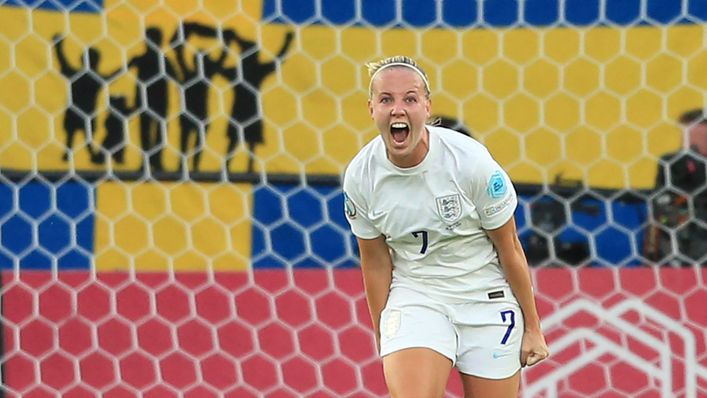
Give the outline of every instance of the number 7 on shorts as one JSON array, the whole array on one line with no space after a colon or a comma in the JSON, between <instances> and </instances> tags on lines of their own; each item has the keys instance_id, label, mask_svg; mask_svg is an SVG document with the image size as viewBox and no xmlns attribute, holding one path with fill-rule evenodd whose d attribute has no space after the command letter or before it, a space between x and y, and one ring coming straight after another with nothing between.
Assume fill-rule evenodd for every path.
<instances>
[{"instance_id":1,"label":"number 7 on shorts","mask_svg":"<svg viewBox=\"0 0 707 398\"><path fill-rule=\"evenodd\" d=\"M514 311L510 310L501 311L500 315L503 322L506 323L508 318L509 324L505 333L501 341L501 344L506 344L515 325L515 315Z\"/></svg>"}]
</instances>

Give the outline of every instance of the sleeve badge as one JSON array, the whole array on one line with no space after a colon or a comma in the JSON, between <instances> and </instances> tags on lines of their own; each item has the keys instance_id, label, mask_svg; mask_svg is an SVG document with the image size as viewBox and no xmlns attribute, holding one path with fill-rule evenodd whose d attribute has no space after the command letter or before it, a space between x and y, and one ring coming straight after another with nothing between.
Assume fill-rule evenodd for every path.
<instances>
[{"instance_id":1,"label":"sleeve badge","mask_svg":"<svg viewBox=\"0 0 707 398\"><path fill-rule=\"evenodd\" d=\"M502 198L506 194L507 190L507 185L504 177L500 171L495 171L491 176L488 182L487 192L489 196L494 199Z\"/></svg>"}]
</instances>

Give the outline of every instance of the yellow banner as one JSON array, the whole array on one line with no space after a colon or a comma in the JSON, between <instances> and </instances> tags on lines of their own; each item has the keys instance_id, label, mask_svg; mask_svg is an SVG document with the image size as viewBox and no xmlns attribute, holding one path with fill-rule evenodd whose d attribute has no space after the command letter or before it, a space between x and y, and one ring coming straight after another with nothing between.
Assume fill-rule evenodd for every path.
<instances>
[{"instance_id":1,"label":"yellow banner","mask_svg":"<svg viewBox=\"0 0 707 398\"><path fill-rule=\"evenodd\" d=\"M36 170L97 170L136 171L146 167L158 171L196 170L215 173L228 165L228 172L339 174L357 150L376 134L367 111L365 62L389 55L404 54L417 57L431 77L434 113L461 121L477 139L485 143L518 183L551 183L558 178L583 181L596 188L651 188L659 155L679 148L681 134L674 120L685 110L703 107L703 94L707 84L704 26L484 29L389 29L355 26L289 25L262 23L260 1L224 2L169 1L154 6L138 1L106 1L103 14L87 14L3 7L0 16L0 64L5 72L0 78L0 165L3 169Z\"/></svg>"},{"instance_id":2,"label":"yellow banner","mask_svg":"<svg viewBox=\"0 0 707 398\"><path fill-rule=\"evenodd\" d=\"M102 183L97 188L97 209L94 253L96 269L102 271L130 270L151 271L192 271L210 269L214 271L247 270L251 260L252 197L251 184L172 184L156 183L146 184Z\"/></svg>"}]
</instances>

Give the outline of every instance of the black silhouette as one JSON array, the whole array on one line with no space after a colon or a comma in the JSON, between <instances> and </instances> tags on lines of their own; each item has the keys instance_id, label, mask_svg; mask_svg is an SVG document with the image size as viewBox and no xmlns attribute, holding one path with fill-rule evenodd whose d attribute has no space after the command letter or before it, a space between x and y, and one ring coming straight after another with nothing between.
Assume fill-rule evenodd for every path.
<instances>
[{"instance_id":1,"label":"black silhouette","mask_svg":"<svg viewBox=\"0 0 707 398\"><path fill-rule=\"evenodd\" d=\"M230 30L223 32L227 43L235 41L240 49L240 74L236 68L223 68L223 75L233 83L234 97L227 133L228 140L225 163L226 170L228 170L236 147L239 141L239 130L242 129L243 139L248 146L248 161L247 172L253 172L254 154L255 146L264 141L260 95L261 86L265 78L275 71L277 67L287 52L294 36L293 32L288 32L281 48L275 59L269 62L260 62L259 57L260 50L253 41L247 40L238 35L235 31Z\"/></svg>"},{"instance_id":2,"label":"black silhouette","mask_svg":"<svg viewBox=\"0 0 707 398\"><path fill-rule=\"evenodd\" d=\"M66 162L72 157L74 137L78 131L83 131L86 138L86 146L92 162L98 162L93 144L93 136L96 130L96 108L99 94L106 82L114 77L119 71L103 76L98 71L100 60L100 53L93 47L87 48L83 53L80 67L74 68L65 57L63 45L64 39L57 35L53 37L61 73L68 79L70 86L70 94L68 106L66 110L63 124L66 135L66 148L62 158Z\"/></svg>"},{"instance_id":3,"label":"black silhouette","mask_svg":"<svg viewBox=\"0 0 707 398\"><path fill-rule=\"evenodd\" d=\"M128 107L126 98L123 96L110 96L109 101L110 107L105 122L106 135L101 145L101 150L96 153L96 163L104 163L108 155L115 161L120 164L124 163L124 153L126 141L127 120L132 110Z\"/></svg>"},{"instance_id":4,"label":"black silhouette","mask_svg":"<svg viewBox=\"0 0 707 398\"><path fill-rule=\"evenodd\" d=\"M163 171L162 154L165 145L167 130L166 116L167 112L168 77L177 78L174 68L162 51L162 32L157 27L148 27L145 32L146 47L145 52L131 59L126 68L136 67L137 73L137 81L135 97L136 105L140 115L140 136L141 146L144 154L143 169L147 169L148 164L151 171Z\"/></svg>"},{"instance_id":5,"label":"black silhouette","mask_svg":"<svg viewBox=\"0 0 707 398\"><path fill-rule=\"evenodd\" d=\"M192 157L192 171L199 172L200 157L204 147L205 137L209 127L208 108L208 92L211 77L221 71L223 63L228 53L224 47L219 58L215 61L211 60L205 52L198 50L193 57L193 66L189 67L186 61L184 51L184 44L188 39L190 35L195 33L204 36L216 36L216 31L212 28L194 23L186 23L182 26L183 36L178 39L179 31L175 33L172 41L175 45L175 50L182 75L182 99L183 107L180 117L180 150L182 154L182 161L180 165L180 170L187 170L188 157ZM192 134L195 138L193 149L189 150Z\"/></svg>"},{"instance_id":6,"label":"black silhouette","mask_svg":"<svg viewBox=\"0 0 707 398\"><path fill-rule=\"evenodd\" d=\"M433 116L432 119L434 122L433 124L437 125L454 130L462 134L474 138L469 130L461 121L451 117L443 116Z\"/></svg>"}]
</instances>

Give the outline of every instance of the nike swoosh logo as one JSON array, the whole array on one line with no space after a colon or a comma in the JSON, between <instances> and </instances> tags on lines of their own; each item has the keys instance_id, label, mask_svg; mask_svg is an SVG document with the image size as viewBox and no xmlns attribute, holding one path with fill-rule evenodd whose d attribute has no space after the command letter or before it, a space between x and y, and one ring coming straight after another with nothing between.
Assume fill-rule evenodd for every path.
<instances>
[{"instance_id":1,"label":"nike swoosh logo","mask_svg":"<svg viewBox=\"0 0 707 398\"><path fill-rule=\"evenodd\" d=\"M493 358L496 359L507 356L513 354L510 352L493 352L492 355Z\"/></svg>"}]
</instances>

